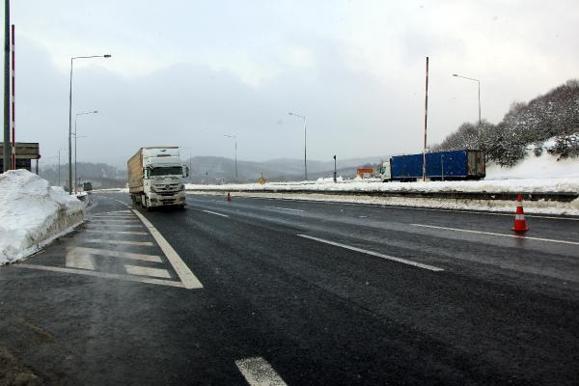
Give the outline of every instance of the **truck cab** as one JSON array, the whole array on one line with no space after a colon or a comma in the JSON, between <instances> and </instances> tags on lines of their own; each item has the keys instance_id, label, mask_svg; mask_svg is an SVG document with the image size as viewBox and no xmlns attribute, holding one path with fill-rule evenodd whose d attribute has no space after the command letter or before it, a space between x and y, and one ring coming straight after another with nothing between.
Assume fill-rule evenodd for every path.
<instances>
[{"instance_id":1,"label":"truck cab","mask_svg":"<svg viewBox=\"0 0 579 386\"><path fill-rule=\"evenodd\" d=\"M165 206L171 206L184 207L185 203L185 193L184 178L187 177L189 172L187 166L183 165L180 158L178 146L170 146L160 147L148 147L140 149L138 153L130 159L128 163L129 171L129 189L134 204L149 208Z\"/></svg>"}]
</instances>

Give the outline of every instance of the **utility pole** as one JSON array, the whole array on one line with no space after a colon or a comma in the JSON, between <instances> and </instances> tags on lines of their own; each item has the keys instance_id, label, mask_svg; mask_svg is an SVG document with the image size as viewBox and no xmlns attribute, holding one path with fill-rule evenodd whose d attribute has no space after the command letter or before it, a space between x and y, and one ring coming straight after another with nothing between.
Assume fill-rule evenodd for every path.
<instances>
[{"instance_id":1,"label":"utility pole","mask_svg":"<svg viewBox=\"0 0 579 386\"><path fill-rule=\"evenodd\" d=\"M4 61L4 125L3 148L3 172L10 170L11 157L10 134L10 58L10 0L5 0L5 30Z\"/></svg>"},{"instance_id":2,"label":"utility pole","mask_svg":"<svg viewBox=\"0 0 579 386\"><path fill-rule=\"evenodd\" d=\"M238 166L237 147L237 135L232 135L224 134L224 136L230 138L234 139L234 167L236 183L238 180Z\"/></svg>"},{"instance_id":3,"label":"utility pole","mask_svg":"<svg viewBox=\"0 0 579 386\"><path fill-rule=\"evenodd\" d=\"M426 167L427 167L426 163L427 141L427 125L428 119L427 121L428 113L428 87L429 65L429 57L426 57L426 66L425 89L425 104L424 127L424 134L423 157L423 181L426 181Z\"/></svg>"}]
</instances>

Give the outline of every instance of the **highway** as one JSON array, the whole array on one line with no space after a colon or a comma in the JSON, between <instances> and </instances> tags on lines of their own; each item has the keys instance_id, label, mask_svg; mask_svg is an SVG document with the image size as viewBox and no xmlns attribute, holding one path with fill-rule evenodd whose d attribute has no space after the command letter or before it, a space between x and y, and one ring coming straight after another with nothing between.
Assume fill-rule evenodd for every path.
<instances>
[{"instance_id":1,"label":"highway","mask_svg":"<svg viewBox=\"0 0 579 386\"><path fill-rule=\"evenodd\" d=\"M579 219L531 215L527 237L515 237L511 231L513 215L234 197L230 203L222 196L188 195L186 210L132 210L127 193L93 193L86 224L20 264L0 267L0 344L14 356L8 371L28 373L44 384L312 384L575 384L579 383Z\"/></svg>"}]
</instances>

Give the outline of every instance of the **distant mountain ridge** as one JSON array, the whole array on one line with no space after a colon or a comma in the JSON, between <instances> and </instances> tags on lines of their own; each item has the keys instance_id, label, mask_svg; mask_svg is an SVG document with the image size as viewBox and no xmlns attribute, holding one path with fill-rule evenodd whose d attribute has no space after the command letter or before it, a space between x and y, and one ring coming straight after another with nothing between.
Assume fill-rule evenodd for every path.
<instances>
[{"instance_id":1,"label":"distant mountain ridge","mask_svg":"<svg viewBox=\"0 0 579 386\"><path fill-rule=\"evenodd\" d=\"M212 156L197 156L183 161L185 165L190 165L190 173L189 182L197 183L255 182L262 176L269 181L289 181L304 180L304 161L295 159L275 159L264 161L250 161L238 160L238 178L235 177L235 161L231 158ZM83 163L77 165L78 175L82 181L90 181L95 188L123 187L126 183L126 169L116 167L102 163ZM341 160L337 159L338 175L346 178L355 176L357 167L366 166L377 166L381 161L382 157L369 157ZM322 161L308 160L308 179L316 179L322 177L329 177L333 176L334 160ZM58 167L54 165L41 166L39 174L54 185L58 185ZM66 185L68 177L68 164L62 164L60 170L60 182L62 186Z\"/></svg>"}]
</instances>

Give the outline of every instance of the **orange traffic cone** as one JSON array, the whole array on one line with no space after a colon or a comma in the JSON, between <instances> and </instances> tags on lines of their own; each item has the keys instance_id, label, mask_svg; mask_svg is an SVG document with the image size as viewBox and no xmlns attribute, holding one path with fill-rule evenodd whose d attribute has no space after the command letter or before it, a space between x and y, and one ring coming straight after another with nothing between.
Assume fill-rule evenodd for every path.
<instances>
[{"instance_id":1,"label":"orange traffic cone","mask_svg":"<svg viewBox=\"0 0 579 386\"><path fill-rule=\"evenodd\" d=\"M526 221L522 204L522 200L523 198L521 194L517 195L517 204L515 217L514 221L514 225L512 230L517 233L524 233L529 230L528 229L527 221Z\"/></svg>"},{"instance_id":2,"label":"orange traffic cone","mask_svg":"<svg viewBox=\"0 0 579 386\"><path fill-rule=\"evenodd\" d=\"M230 202L231 202L232 198L230 192L228 192L227 195L227 201Z\"/></svg>"}]
</instances>

